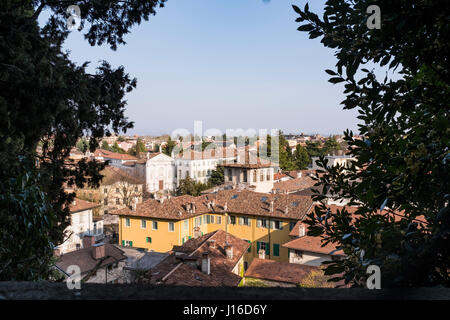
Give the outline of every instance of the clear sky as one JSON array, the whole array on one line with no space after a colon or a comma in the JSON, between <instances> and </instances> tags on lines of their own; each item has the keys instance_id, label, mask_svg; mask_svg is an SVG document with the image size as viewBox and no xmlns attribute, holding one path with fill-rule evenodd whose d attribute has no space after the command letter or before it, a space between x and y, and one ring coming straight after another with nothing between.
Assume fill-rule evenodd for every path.
<instances>
[{"instance_id":1,"label":"clear sky","mask_svg":"<svg viewBox=\"0 0 450 320\"><path fill-rule=\"evenodd\" d=\"M356 111L343 110L339 103L344 99L342 84L334 85L327 81L329 77L323 69L333 69L336 61L332 50L323 47L318 39L308 39L307 34L296 30L299 24L295 22L297 15L292 8L292 3L304 7L305 1L273 0L269 2L258 0L168 0L165 8L158 9L157 15L133 29L126 37L127 44L113 51L107 46L91 48L80 32L74 30L65 44L75 62L91 61L94 68L104 58L114 66L124 65L127 72L138 79L138 87L127 96L128 104L126 114L136 125L129 133L144 135L170 134L176 128L185 128L193 132L194 120L203 120L203 129L216 128L223 132L227 129L281 129L286 133L319 133L323 134L340 133L347 128L357 131ZM311 11L322 12L324 0L309 1Z\"/></svg>"}]
</instances>

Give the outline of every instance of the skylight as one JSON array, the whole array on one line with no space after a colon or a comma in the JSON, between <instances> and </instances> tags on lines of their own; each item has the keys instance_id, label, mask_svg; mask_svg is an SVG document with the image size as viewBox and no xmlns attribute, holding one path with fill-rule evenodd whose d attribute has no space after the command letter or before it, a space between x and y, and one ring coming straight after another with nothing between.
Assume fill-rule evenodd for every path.
<instances>
[{"instance_id":1,"label":"skylight","mask_svg":"<svg viewBox=\"0 0 450 320\"><path fill-rule=\"evenodd\" d=\"M260 198L261 202L262 202L266 201L268 198L264 196L265 197L261 197L261 200Z\"/></svg>"}]
</instances>

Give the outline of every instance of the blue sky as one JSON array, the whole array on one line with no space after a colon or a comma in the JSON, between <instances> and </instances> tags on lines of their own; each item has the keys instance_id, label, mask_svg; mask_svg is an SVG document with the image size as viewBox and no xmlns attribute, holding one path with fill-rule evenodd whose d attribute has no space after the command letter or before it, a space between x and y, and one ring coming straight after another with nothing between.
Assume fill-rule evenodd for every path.
<instances>
[{"instance_id":1,"label":"blue sky","mask_svg":"<svg viewBox=\"0 0 450 320\"><path fill-rule=\"evenodd\" d=\"M216 128L224 132L226 128L235 129L281 129L286 133L319 133L323 134L340 133L347 128L357 131L356 111L343 110L339 103L344 99L343 86L330 84L324 69L333 69L336 61L332 50L323 47L318 39L310 40L305 33L297 31L296 15L291 6L293 3L304 7L305 1L274 0L267 2L259 0L168 0L165 8L159 9L155 17L135 28L126 37L127 44L112 52L108 46L92 47L84 40L81 32L73 31L65 45L72 59L78 63L91 60L93 69L102 58L115 66L124 65L129 74L138 79L138 87L127 96L128 104L126 116L136 124L131 134L152 135L169 133L178 128L185 128L193 132L194 120L203 120L203 129ZM324 3L320 1L310 1L311 11L321 12Z\"/></svg>"}]
</instances>

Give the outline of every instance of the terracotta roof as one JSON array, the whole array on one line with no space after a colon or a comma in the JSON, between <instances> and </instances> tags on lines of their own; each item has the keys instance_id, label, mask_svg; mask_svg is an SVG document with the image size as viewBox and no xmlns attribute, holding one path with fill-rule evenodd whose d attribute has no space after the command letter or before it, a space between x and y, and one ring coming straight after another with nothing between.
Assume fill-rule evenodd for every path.
<instances>
[{"instance_id":1,"label":"terracotta roof","mask_svg":"<svg viewBox=\"0 0 450 320\"><path fill-rule=\"evenodd\" d=\"M99 260L97 260L93 257L93 253L94 247L88 247L61 255L55 265L65 273L67 269L70 265L79 265L81 273L85 273L90 271L94 269L99 262ZM104 267L114 263L120 261L127 259L122 250L118 248L111 244L105 244L105 259L101 262L100 267Z\"/></svg>"},{"instance_id":2,"label":"terracotta roof","mask_svg":"<svg viewBox=\"0 0 450 320\"><path fill-rule=\"evenodd\" d=\"M101 205L99 204L87 201L77 198L75 198L73 202L69 205L69 209L71 213L73 213L82 211L98 207Z\"/></svg>"},{"instance_id":3,"label":"terracotta roof","mask_svg":"<svg viewBox=\"0 0 450 320\"><path fill-rule=\"evenodd\" d=\"M285 262L280 262L272 260L264 259L254 258L251 264L248 269L245 273L245 277L255 278L295 284L301 283L303 279L311 273L311 271L320 270L320 268L315 266L311 266L302 264L297 264Z\"/></svg>"},{"instance_id":4,"label":"terracotta roof","mask_svg":"<svg viewBox=\"0 0 450 320\"><path fill-rule=\"evenodd\" d=\"M186 149L176 155L176 158L187 160L192 160L211 159L215 159L234 158L236 155L236 150L232 148L215 147L215 148L210 147L210 148L207 147L203 152L195 150L190 149Z\"/></svg>"},{"instance_id":5,"label":"terracotta roof","mask_svg":"<svg viewBox=\"0 0 450 320\"><path fill-rule=\"evenodd\" d=\"M273 217L284 218L298 220L302 219L309 211L312 206L311 198L287 194L274 194L261 193L245 190L241 191L233 190L223 190L216 193L195 197L188 195L167 199L162 202L152 199L147 200L136 205L136 211L126 208L115 211L113 214L124 216L141 216L176 220L180 220L206 213L231 213ZM195 204L195 212L192 212L188 207L191 203ZM271 201L273 201L273 210L271 211Z\"/></svg>"},{"instance_id":6,"label":"terracotta roof","mask_svg":"<svg viewBox=\"0 0 450 320\"><path fill-rule=\"evenodd\" d=\"M287 177L287 175L283 173L278 172L274 174L274 180L278 180L282 178Z\"/></svg>"},{"instance_id":7,"label":"terracotta roof","mask_svg":"<svg viewBox=\"0 0 450 320\"><path fill-rule=\"evenodd\" d=\"M302 176L302 177L289 180L285 181L275 182L272 190L278 193L281 192L288 192L288 193L302 190L310 188L317 182L310 177L308 176Z\"/></svg>"},{"instance_id":8,"label":"terracotta roof","mask_svg":"<svg viewBox=\"0 0 450 320\"><path fill-rule=\"evenodd\" d=\"M102 149L97 149L96 151L95 149L94 156L96 157L100 157L113 159L122 160L137 160L139 159L129 154L125 154L117 153Z\"/></svg>"},{"instance_id":9,"label":"terracotta roof","mask_svg":"<svg viewBox=\"0 0 450 320\"><path fill-rule=\"evenodd\" d=\"M317 237L309 236L305 235L305 236L300 237L286 243L281 246L283 247L303 251L323 254L334 255L338 255L343 256L344 252L341 250L336 250L336 245L330 244L330 243L322 247L322 237Z\"/></svg>"},{"instance_id":10,"label":"terracotta roof","mask_svg":"<svg viewBox=\"0 0 450 320\"><path fill-rule=\"evenodd\" d=\"M111 185L117 182L122 181L127 182L131 184L144 184L144 181L141 180L134 177L130 175L125 171L119 168L112 166L107 166L100 172L103 176L103 178L101 184L104 185Z\"/></svg>"},{"instance_id":11,"label":"terracotta roof","mask_svg":"<svg viewBox=\"0 0 450 320\"><path fill-rule=\"evenodd\" d=\"M250 244L246 241L238 238L222 230L218 230L207 234L195 239L191 239L181 246L176 246L169 256L162 261L147 273L145 282L152 284L177 285L190 286L237 286L242 278L238 275L231 272L247 250ZM210 274L203 273L201 270L201 259L206 251L210 260ZM230 244L233 249L233 257L228 259L224 248L226 243ZM213 240L215 244L213 248L210 241Z\"/></svg>"}]
</instances>

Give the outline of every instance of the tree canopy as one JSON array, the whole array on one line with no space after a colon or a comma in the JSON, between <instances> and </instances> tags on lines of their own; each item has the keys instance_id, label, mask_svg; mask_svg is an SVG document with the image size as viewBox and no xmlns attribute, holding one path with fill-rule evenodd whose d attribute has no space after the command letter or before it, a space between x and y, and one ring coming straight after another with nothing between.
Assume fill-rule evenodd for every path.
<instances>
[{"instance_id":1,"label":"tree canopy","mask_svg":"<svg viewBox=\"0 0 450 320\"><path fill-rule=\"evenodd\" d=\"M114 133L125 132L134 125L124 115L126 104L125 95L136 87L137 81L126 73L123 66L113 67L103 60L92 74L87 71L88 62L78 65L72 62L62 46L70 32L66 26L68 1L8 0L0 2L0 160L2 164L0 171L0 189L20 192L7 186L11 178L27 176L28 171L35 169L19 165L19 157L25 157L38 164L39 179L29 179L45 196L47 202L51 204L51 209L44 206L40 209L43 219L57 217L46 242L38 241L36 233L29 233L23 228L9 228L2 223L0 233L16 239L15 246L19 247L35 240L42 245L59 244L64 240L64 231L69 222L67 204L72 201L74 194L64 192L63 185L82 187L85 183L95 187L101 178L99 172L104 165L94 161L81 161L69 164L66 158L81 137L90 135L89 150L94 151L98 146L100 138ZM94 1L88 0L74 1L69 4L79 6L81 10L82 27L86 40L92 45L108 44L113 50L125 43L124 37L131 29L154 14L157 7L164 5L165 0ZM46 278L48 273L33 269L32 265L38 261L46 266L52 258L51 252L46 250L38 257L31 255L30 251L19 251L24 255L16 259L8 255L12 252L2 251L0 267L2 277L21 280ZM2 202L1 214L19 220L24 213L16 206L11 206L6 202ZM44 8L52 14L41 28L37 20ZM28 222L40 229L42 219L33 219ZM42 148L36 153L37 145ZM4 205L9 205L6 211Z\"/></svg>"},{"instance_id":2,"label":"tree canopy","mask_svg":"<svg viewBox=\"0 0 450 320\"><path fill-rule=\"evenodd\" d=\"M448 1L401 0L397 1L380 0L375 3L381 8L381 29L369 29L366 23L369 16L366 11L373 1L328 0L322 18L310 11L307 3L303 9L293 6L298 15L297 22L302 23L298 30L309 34L309 39L320 38L323 45L334 50L337 61L335 70L325 70L331 76L330 83L343 83L346 97L342 104L345 109L357 109L361 123L358 128L364 140L354 139L352 131L345 131L345 140L355 161L349 169L338 166L327 168L323 156L320 161L323 174L317 182L329 187L334 200L347 199L349 205L359 205L358 210L351 215L345 207L333 214L328 213L325 206L318 207L308 217L309 235L322 236L325 242L333 242L339 245L348 257L346 260L329 262L325 274L337 274L335 280L343 279L356 286L364 286L368 275L366 271L368 265L378 265L381 270L382 287L450 285L450 251L449 178L450 155L449 106L449 60L450 44L446 37L450 33ZM381 66L394 73L395 77L386 75L380 80L376 72ZM313 199L324 202L326 194L317 194Z\"/></svg>"}]
</instances>

